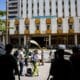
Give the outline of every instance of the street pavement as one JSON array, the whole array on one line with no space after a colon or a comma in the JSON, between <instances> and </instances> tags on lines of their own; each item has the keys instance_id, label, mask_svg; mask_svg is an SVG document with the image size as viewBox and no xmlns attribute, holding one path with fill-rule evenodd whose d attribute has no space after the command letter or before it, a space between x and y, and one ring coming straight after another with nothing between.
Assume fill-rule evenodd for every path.
<instances>
[{"instance_id":1,"label":"street pavement","mask_svg":"<svg viewBox=\"0 0 80 80\"><path fill-rule=\"evenodd\" d=\"M31 76L33 77L24 76L20 76L21 80L47 80L47 78L49 74L50 67L50 63L45 63L48 62L49 62L50 59L49 54L50 50L44 50L44 60L45 62L43 66L39 66L39 76ZM26 66L24 66L23 73L23 75L26 73ZM65 59L69 59L70 55L65 55L64 57ZM52 52L52 56L54 59L54 54L55 50L53 50ZM72 53L71 50L66 50L67 52ZM32 69L32 64L31 66L30 62L28 67L31 67ZM18 80L18 77L16 76L15 75L16 79L17 80Z\"/></svg>"},{"instance_id":2,"label":"street pavement","mask_svg":"<svg viewBox=\"0 0 80 80\"><path fill-rule=\"evenodd\" d=\"M34 76L30 77L26 76L20 76L20 79L23 80L47 80L47 79L49 72L50 67L50 63L44 63L44 65L39 66L39 76ZM24 67L23 73L24 75L26 71L26 67ZM16 80L18 80L18 78L19 77L15 76ZM31 65L30 63L28 67L31 67Z\"/></svg>"}]
</instances>

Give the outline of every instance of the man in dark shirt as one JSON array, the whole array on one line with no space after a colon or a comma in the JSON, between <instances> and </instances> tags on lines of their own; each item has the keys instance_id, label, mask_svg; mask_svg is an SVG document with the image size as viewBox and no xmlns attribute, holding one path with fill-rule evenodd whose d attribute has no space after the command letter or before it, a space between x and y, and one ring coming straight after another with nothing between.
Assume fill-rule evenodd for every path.
<instances>
[{"instance_id":1,"label":"man in dark shirt","mask_svg":"<svg viewBox=\"0 0 80 80\"><path fill-rule=\"evenodd\" d=\"M1 56L0 57L0 79L5 80L15 80L14 70L15 71L17 71L19 77L19 74L17 62L15 58L15 57L10 54L13 48L14 47L10 44L8 44L5 46L6 54ZM20 80L20 76L19 79Z\"/></svg>"},{"instance_id":2,"label":"man in dark shirt","mask_svg":"<svg viewBox=\"0 0 80 80\"><path fill-rule=\"evenodd\" d=\"M64 59L64 55L65 53L63 49L58 49L55 53L55 60L54 58L51 62L51 66L49 76L47 80L49 80L50 75L54 78L51 80L71 80L72 78L72 74L71 76L72 72L71 67L71 63L67 60Z\"/></svg>"},{"instance_id":3,"label":"man in dark shirt","mask_svg":"<svg viewBox=\"0 0 80 80\"><path fill-rule=\"evenodd\" d=\"M70 58L70 60L72 64L73 73L72 78L74 80L80 80L80 51L78 47L79 46L74 46L72 49L73 53Z\"/></svg>"}]
</instances>

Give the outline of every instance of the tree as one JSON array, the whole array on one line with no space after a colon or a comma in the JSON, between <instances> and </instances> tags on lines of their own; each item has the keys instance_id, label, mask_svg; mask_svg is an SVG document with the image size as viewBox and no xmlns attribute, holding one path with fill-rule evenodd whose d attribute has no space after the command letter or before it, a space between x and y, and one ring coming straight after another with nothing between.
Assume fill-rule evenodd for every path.
<instances>
[{"instance_id":1,"label":"tree","mask_svg":"<svg viewBox=\"0 0 80 80\"><path fill-rule=\"evenodd\" d=\"M2 17L6 15L6 11L4 11L0 10L0 17Z\"/></svg>"},{"instance_id":2,"label":"tree","mask_svg":"<svg viewBox=\"0 0 80 80\"><path fill-rule=\"evenodd\" d=\"M4 28L6 21L1 18L3 17L6 15L6 11L4 11L0 10L0 30L3 31L4 31Z\"/></svg>"}]
</instances>

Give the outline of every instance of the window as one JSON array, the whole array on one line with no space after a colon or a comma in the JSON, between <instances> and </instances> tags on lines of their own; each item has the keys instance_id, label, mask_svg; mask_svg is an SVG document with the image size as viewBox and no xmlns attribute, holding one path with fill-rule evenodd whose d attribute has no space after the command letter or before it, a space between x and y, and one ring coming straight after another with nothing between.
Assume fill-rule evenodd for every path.
<instances>
[{"instance_id":1,"label":"window","mask_svg":"<svg viewBox=\"0 0 80 80\"><path fill-rule=\"evenodd\" d=\"M69 16L71 16L71 4L70 0L69 1Z\"/></svg>"},{"instance_id":2,"label":"window","mask_svg":"<svg viewBox=\"0 0 80 80\"><path fill-rule=\"evenodd\" d=\"M23 16L23 0L21 0L21 16Z\"/></svg>"},{"instance_id":3,"label":"window","mask_svg":"<svg viewBox=\"0 0 80 80\"><path fill-rule=\"evenodd\" d=\"M26 16L28 17L28 9L26 12Z\"/></svg>"},{"instance_id":4,"label":"window","mask_svg":"<svg viewBox=\"0 0 80 80\"><path fill-rule=\"evenodd\" d=\"M51 8L50 7L50 16L52 12Z\"/></svg>"},{"instance_id":5,"label":"window","mask_svg":"<svg viewBox=\"0 0 80 80\"><path fill-rule=\"evenodd\" d=\"M39 0L37 4L37 5L39 9Z\"/></svg>"},{"instance_id":6,"label":"window","mask_svg":"<svg viewBox=\"0 0 80 80\"><path fill-rule=\"evenodd\" d=\"M39 16L39 2L38 0L37 7L37 13Z\"/></svg>"},{"instance_id":7,"label":"window","mask_svg":"<svg viewBox=\"0 0 80 80\"><path fill-rule=\"evenodd\" d=\"M58 29L61 29L62 31L62 25L58 25Z\"/></svg>"},{"instance_id":8,"label":"window","mask_svg":"<svg viewBox=\"0 0 80 80\"><path fill-rule=\"evenodd\" d=\"M39 26L41 25L37 24L36 26L37 30L39 30Z\"/></svg>"},{"instance_id":9,"label":"window","mask_svg":"<svg viewBox=\"0 0 80 80\"><path fill-rule=\"evenodd\" d=\"M45 9L43 11L44 13L44 17L45 15Z\"/></svg>"},{"instance_id":10,"label":"window","mask_svg":"<svg viewBox=\"0 0 80 80\"><path fill-rule=\"evenodd\" d=\"M56 14L58 18L58 4L57 0L56 1Z\"/></svg>"},{"instance_id":11,"label":"window","mask_svg":"<svg viewBox=\"0 0 80 80\"><path fill-rule=\"evenodd\" d=\"M26 0L26 17L28 17L28 0Z\"/></svg>"},{"instance_id":12,"label":"window","mask_svg":"<svg viewBox=\"0 0 80 80\"><path fill-rule=\"evenodd\" d=\"M9 20L10 19L16 18L16 16L8 16Z\"/></svg>"},{"instance_id":13,"label":"window","mask_svg":"<svg viewBox=\"0 0 80 80\"><path fill-rule=\"evenodd\" d=\"M21 16L23 16L23 10L21 10Z\"/></svg>"},{"instance_id":14,"label":"window","mask_svg":"<svg viewBox=\"0 0 80 80\"><path fill-rule=\"evenodd\" d=\"M37 13L39 17L39 9L37 9Z\"/></svg>"},{"instance_id":15,"label":"window","mask_svg":"<svg viewBox=\"0 0 80 80\"><path fill-rule=\"evenodd\" d=\"M21 3L21 8L23 8L23 3Z\"/></svg>"},{"instance_id":16,"label":"window","mask_svg":"<svg viewBox=\"0 0 80 80\"><path fill-rule=\"evenodd\" d=\"M32 1L32 15L33 17L34 10L33 9L34 7L33 0Z\"/></svg>"},{"instance_id":17,"label":"window","mask_svg":"<svg viewBox=\"0 0 80 80\"><path fill-rule=\"evenodd\" d=\"M16 31L19 32L19 25L16 25Z\"/></svg>"},{"instance_id":18,"label":"window","mask_svg":"<svg viewBox=\"0 0 80 80\"><path fill-rule=\"evenodd\" d=\"M49 5L50 3L50 10L49 8L50 12L50 16L52 12L51 7L52 3L51 5L51 0L50 1Z\"/></svg>"},{"instance_id":19,"label":"window","mask_svg":"<svg viewBox=\"0 0 80 80\"><path fill-rule=\"evenodd\" d=\"M48 24L47 27L47 29L50 29L50 24Z\"/></svg>"},{"instance_id":20,"label":"window","mask_svg":"<svg viewBox=\"0 0 80 80\"><path fill-rule=\"evenodd\" d=\"M25 25L25 27L28 31L29 28L29 25Z\"/></svg>"},{"instance_id":21,"label":"window","mask_svg":"<svg viewBox=\"0 0 80 80\"><path fill-rule=\"evenodd\" d=\"M79 18L79 22L80 24L80 20Z\"/></svg>"},{"instance_id":22,"label":"window","mask_svg":"<svg viewBox=\"0 0 80 80\"><path fill-rule=\"evenodd\" d=\"M43 6L43 11L45 17L45 0L44 1Z\"/></svg>"},{"instance_id":23,"label":"window","mask_svg":"<svg viewBox=\"0 0 80 80\"><path fill-rule=\"evenodd\" d=\"M73 26L72 28L73 25L69 25L69 29L73 29Z\"/></svg>"},{"instance_id":24,"label":"window","mask_svg":"<svg viewBox=\"0 0 80 80\"><path fill-rule=\"evenodd\" d=\"M63 6L62 10L63 14L63 19L64 17L64 0L62 2L62 8Z\"/></svg>"},{"instance_id":25,"label":"window","mask_svg":"<svg viewBox=\"0 0 80 80\"><path fill-rule=\"evenodd\" d=\"M17 14L17 11L9 11L9 14Z\"/></svg>"},{"instance_id":26,"label":"window","mask_svg":"<svg viewBox=\"0 0 80 80\"><path fill-rule=\"evenodd\" d=\"M34 12L32 8L32 17Z\"/></svg>"},{"instance_id":27,"label":"window","mask_svg":"<svg viewBox=\"0 0 80 80\"><path fill-rule=\"evenodd\" d=\"M76 16L78 16L77 11L77 0L75 0L75 8Z\"/></svg>"}]
</instances>

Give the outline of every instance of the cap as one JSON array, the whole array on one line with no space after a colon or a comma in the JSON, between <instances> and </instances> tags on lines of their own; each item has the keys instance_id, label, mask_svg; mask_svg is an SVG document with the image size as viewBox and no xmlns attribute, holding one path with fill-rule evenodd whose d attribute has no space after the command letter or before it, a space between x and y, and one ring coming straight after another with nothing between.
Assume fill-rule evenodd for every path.
<instances>
[{"instance_id":1,"label":"cap","mask_svg":"<svg viewBox=\"0 0 80 80\"><path fill-rule=\"evenodd\" d=\"M59 46L58 44L58 49L66 49L66 46L62 44L60 44Z\"/></svg>"}]
</instances>

